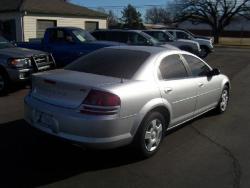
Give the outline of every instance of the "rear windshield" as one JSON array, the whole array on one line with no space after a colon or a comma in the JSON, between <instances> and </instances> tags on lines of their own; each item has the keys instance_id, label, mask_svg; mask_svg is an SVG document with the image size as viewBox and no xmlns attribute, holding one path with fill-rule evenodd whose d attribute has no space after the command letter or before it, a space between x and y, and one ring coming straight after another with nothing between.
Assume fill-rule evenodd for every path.
<instances>
[{"instance_id":1,"label":"rear windshield","mask_svg":"<svg viewBox=\"0 0 250 188\"><path fill-rule=\"evenodd\" d=\"M150 53L141 51L130 50L124 49L110 49L106 48L108 49L102 49L92 53L77 60L71 64L64 68L67 70L70 70L89 73L100 75L122 78L131 79L138 70L139 68L146 60L150 55Z\"/></svg>"}]
</instances>

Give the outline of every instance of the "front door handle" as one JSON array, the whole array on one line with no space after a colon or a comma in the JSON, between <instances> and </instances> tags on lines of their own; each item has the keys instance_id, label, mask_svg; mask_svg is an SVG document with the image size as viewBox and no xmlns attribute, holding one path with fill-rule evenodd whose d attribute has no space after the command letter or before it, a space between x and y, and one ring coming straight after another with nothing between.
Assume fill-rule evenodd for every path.
<instances>
[{"instance_id":1,"label":"front door handle","mask_svg":"<svg viewBox=\"0 0 250 188\"><path fill-rule=\"evenodd\" d=\"M172 92L174 90L171 88L164 88L165 95L166 94Z\"/></svg>"},{"instance_id":2,"label":"front door handle","mask_svg":"<svg viewBox=\"0 0 250 188\"><path fill-rule=\"evenodd\" d=\"M198 83L199 88L200 87L203 87L204 85L204 83Z\"/></svg>"}]
</instances>

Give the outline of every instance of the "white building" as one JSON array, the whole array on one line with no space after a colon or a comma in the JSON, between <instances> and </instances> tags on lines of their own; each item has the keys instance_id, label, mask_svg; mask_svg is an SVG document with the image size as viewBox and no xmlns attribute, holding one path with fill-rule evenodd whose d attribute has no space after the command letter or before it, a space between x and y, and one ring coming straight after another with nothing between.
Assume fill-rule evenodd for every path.
<instances>
[{"instance_id":1,"label":"white building","mask_svg":"<svg viewBox=\"0 0 250 188\"><path fill-rule=\"evenodd\" d=\"M63 0L0 0L0 26L1 34L10 40L17 41L28 41L35 38L42 38L46 28L56 26L66 26L77 27L85 29L91 31L97 29L107 29L107 15L87 8L69 3L67 3Z\"/></svg>"},{"instance_id":2,"label":"white building","mask_svg":"<svg viewBox=\"0 0 250 188\"><path fill-rule=\"evenodd\" d=\"M229 25L225 27L223 32L222 35L223 36L236 37L250 37L250 20L246 19L242 17L235 17ZM195 23L193 23L190 21L185 21L179 24L178 25L179 28L187 29L194 32L195 33L204 34L208 34L208 35L212 33L211 27L209 25L200 23L199 24Z\"/></svg>"}]
</instances>

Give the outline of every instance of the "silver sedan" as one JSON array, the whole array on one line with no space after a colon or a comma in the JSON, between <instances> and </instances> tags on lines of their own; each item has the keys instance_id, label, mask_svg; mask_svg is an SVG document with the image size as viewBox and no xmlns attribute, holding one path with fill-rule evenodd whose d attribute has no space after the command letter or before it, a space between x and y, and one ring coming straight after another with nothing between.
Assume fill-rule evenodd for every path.
<instances>
[{"instance_id":1,"label":"silver sedan","mask_svg":"<svg viewBox=\"0 0 250 188\"><path fill-rule=\"evenodd\" d=\"M34 127L46 133L89 147L102 149L113 148L133 144L144 157L149 157L158 151L165 132L210 110L214 110L219 113L225 112L229 98L230 83L228 78L217 69L213 69L201 59L190 53L178 50L156 47L126 46L122 47L111 47L98 50L77 60L63 69L56 70L35 74L32 79L32 89L25 99L25 120Z\"/></svg>"}]
</instances>

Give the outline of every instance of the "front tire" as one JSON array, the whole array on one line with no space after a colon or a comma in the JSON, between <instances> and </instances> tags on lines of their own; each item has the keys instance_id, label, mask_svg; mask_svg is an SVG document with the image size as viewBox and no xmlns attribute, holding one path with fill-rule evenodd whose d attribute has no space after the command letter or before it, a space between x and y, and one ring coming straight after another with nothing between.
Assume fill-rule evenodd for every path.
<instances>
[{"instance_id":1,"label":"front tire","mask_svg":"<svg viewBox=\"0 0 250 188\"><path fill-rule=\"evenodd\" d=\"M140 156L144 158L148 158L155 154L159 149L159 148L164 136L166 124L166 121L162 114L158 112L152 112L144 119L140 126L135 138L134 143L138 152L139 152Z\"/></svg>"},{"instance_id":2,"label":"front tire","mask_svg":"<svg viewBox=\"0 0 250 188\"><path fill-rule=\"evenodd\" d=\"M228 105L229 99L229 88L226 84L226 87L225 85L222 91L222 93L220 99L220 100L216 108L216 112L219 114L224 113L226 110Z\"/></svg>"}]
</instances>

